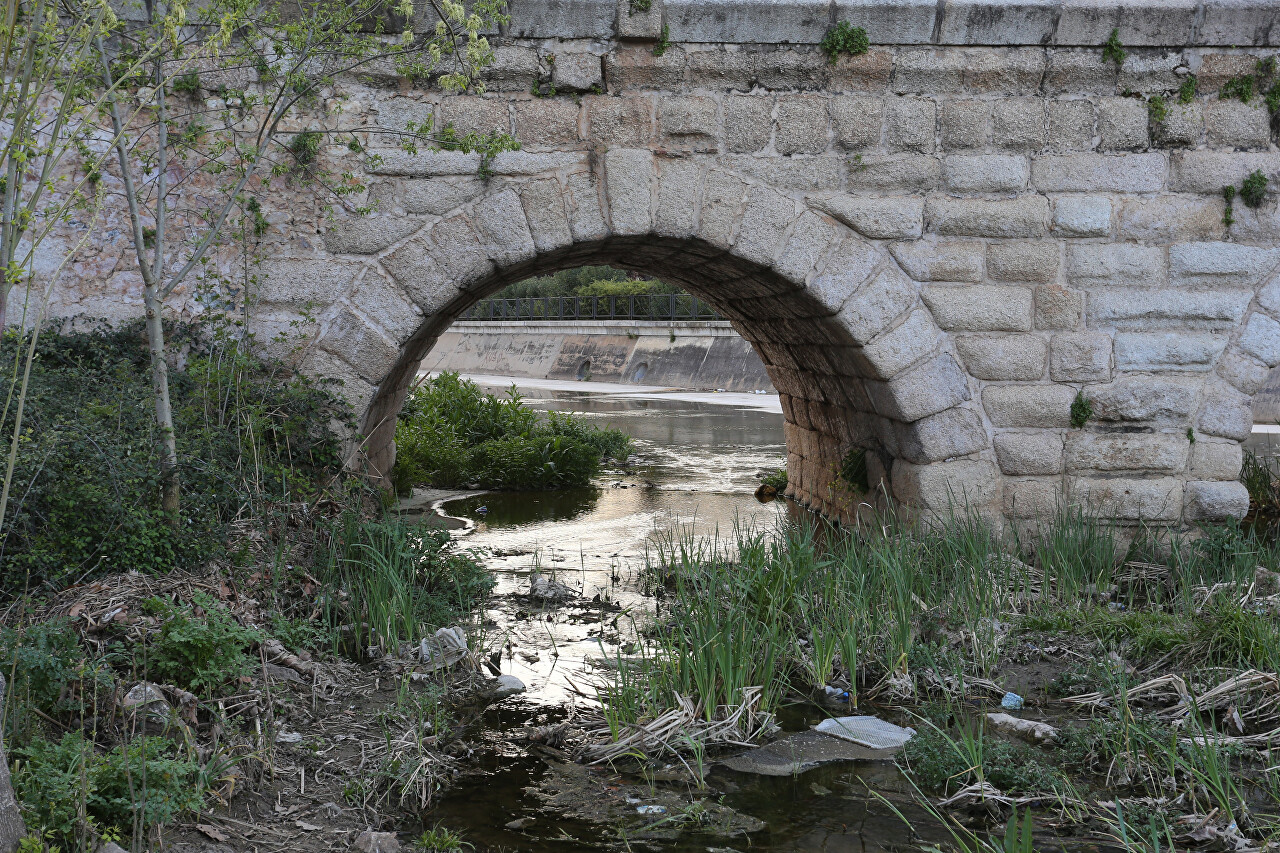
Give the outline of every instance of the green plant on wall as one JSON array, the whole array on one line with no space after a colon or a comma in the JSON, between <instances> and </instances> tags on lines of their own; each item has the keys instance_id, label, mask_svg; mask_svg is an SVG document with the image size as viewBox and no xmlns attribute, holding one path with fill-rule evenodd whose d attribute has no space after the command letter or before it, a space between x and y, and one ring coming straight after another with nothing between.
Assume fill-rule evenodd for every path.
<instances>
[{"instance_id":1,"label":"green plant on wall","mask_svg":"<svg viewBox=\"0 0 1280 853\"><path fill-rule=\"evenodd\" d=\"M1223 186L1224 207L1223 222L1228 228L1234 223L1233 206L1236 193L1236 187L1232 185Z\"/></svg>"},{"instance_id":2,"label":"green plant on wall","mask_svg":"<svg viewBox=\"0 0 1280 853\"><path fill-rule=\"evenodd\" d=\"M1260 170L1256 170L1243 180L1240 192L1241 199L1247 207L1255 209L1261 206L1264 201L1268 180L1265 174Z\"/></svg>"},{"instance_id":3,"label":"green plant on wall","mask_svg":"<svg viewBox=\"0 0 1280 853\"><path fill-rule=\"evenodd\" d=\"M1102 47L1102 58L1104 62L1113 62L1118 69L1123 63L1127 56L1127 52L1124 48L1119 38L1118 28L1114 28L1111 32L1107 40Z\"/></svg>"},{"instance_id":4,"label":"green plant on wall","mask_svg":"<svg viewBox=\"0 0 1280 853\"><path fill-rule=\"evenodd\" d=\"M847 22L842 21L829 29L820 43L820 48L831 64L835 63L841 54L855 56L867 53L870 45L868 35L865 29L861 27L854 27Z\"/></svg>"},{"instance_id":5,"label":"green plant on wall","mask_svg":"<svg viewBox=\"0 0 1280 853\"><path fill-rule=\"evenodd\" d=\"M1070 407L1070 421L1073 428L1082 428L1092 418L1094 413L1091 401L1084 396L1082 391L1078 391Z\"/></svg>"},{"instance_id":6,"label":"green plant on wall","mask_svg":"<svg viewBox=\"0 0 1280 853\"><path fill-rule=\"evenodd\" d=\"M669 36L669 26L664 24L661 31L660 37L653 49L652 52L655 57L662 57L671 44Z\"/></svg>"},{"instance_id":7,"label":"green plant on wall","mask_svg":"<svg viewBox=\"0 0 1280 853\"><path fill-rule=\"evenodd\" d=\"M1219 99L1224 100L1234 98L1246 104L1250 102L1254 94L1254 77L1247 75L1242 75L1230 79L1220 88Z\"/></svg>"},{"instance_id":8,"label":"green plant on wall","mask_svg":"<svg viewBox=\"0 0 1280 853\"><path fill-rule=\"evenodd\" d=\"M1179 86L1178 99L1181 104L1191 104L1195 97L1197 92L1197 78L1193 75L1188 75Z\"/></svg>"},{"instance_id":9,"label":"green plant on wall","mask_svg":"<svg viewBox=\"0 0 1280 853\"><path fill-rule=\"evenodd\" d=\"M1168 110L1167 103L1162 95L1155 95L1149 99L1148 104L1149 117L1153 123L1160 124L1166 120L1168 115Z\"/></svg>"}]
</instances>

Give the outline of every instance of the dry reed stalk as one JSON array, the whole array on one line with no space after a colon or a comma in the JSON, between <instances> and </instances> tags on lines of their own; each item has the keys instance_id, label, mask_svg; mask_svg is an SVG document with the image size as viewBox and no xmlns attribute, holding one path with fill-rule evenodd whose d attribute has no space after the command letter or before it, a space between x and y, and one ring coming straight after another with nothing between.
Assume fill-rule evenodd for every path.
<instances>
[{"instance_id":1,"label":"dry reed stalk","mask_svg":"<svg viewBox=\"0 0 1280 853\"><path fill-rule=\"evenodd\" d=\"M670 709L647 723L631 724L615 739L610 728L604 725L587 731L588 737L597 740L583 748L583 756L593 765L630 755L676 754L693 746L749 746L774 729L774 715L757 711L763 696L763 687L756 686L742 689L742 702L734 706L720 706L709 721L694 703L685 697L677 697L677 707Z\"/></svg>"}]
</instances>

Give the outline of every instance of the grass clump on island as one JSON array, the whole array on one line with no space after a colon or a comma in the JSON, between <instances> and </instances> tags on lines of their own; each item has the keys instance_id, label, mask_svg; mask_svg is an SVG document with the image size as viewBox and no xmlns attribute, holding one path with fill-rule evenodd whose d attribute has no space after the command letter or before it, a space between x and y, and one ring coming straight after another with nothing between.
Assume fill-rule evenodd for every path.
<instances>
[{"instance_id":1,"label":"grass clump on island","mask_svg":"<svg viewBox=\"0 0 1280 853\"><path fill-rule=\"evenodd\" d=\"M401 494L414 486L429 485L446 488L474 486L489 489L535 490L585 487L600 471L605 459L622 464L631 453L631 438L618 430L593 426L572 415L556 412L540 413L526 406L514 386L504 398L481 390L476 384L448 371L427 379L411 391L396 426L397 459L393 478Z\"/></svg>"},{"instance_id":2,"label":"grass clump on island","mask_svg":"<svg viewBox=\"0 0 1280 853\"><path fill-rule=\"evenodd\" d=\"M731 543L675 537L662 544L648 570L666 590L660 620L641 628L640 651L617 662L598 687L603 709L585 754L597 760L683 762L700 767L706 752L766 731L782 704L823 700L829 686L852 700L829 713L884 713L891 707L920 732L898 760L925 796L953 796L956 809L989 799L997 813L1023 796L1069 802L1082 828L1114 838L1117 815L1106 803L1132 801L1141 826L1126 825L1130 839L1161 833L1194 814L1228 836L1237 830L1254 843L1280 839L1280 791L1270 750L1280 745L1280 545L1247 527L1223 524L1186 537L1142 531L1127 547L1114 528L1081 512L1064 512L1024 539L1001 537L977 519L958 518L931 528L890 518L852 530L788 527L778 531L739 530ZM1068 716L1094 722L1060 721L1060 737L1051 744L1024 744L986 727L985 717L1014 685L1037 710L1072 696Z\"/></svg>"},{"instance_id":3,"label":"grass clump on island","mask_svg":"<svg viewBox=\"0 0 1280 853\"><path fill-rule=\"evenodd\" d=\"M169 340L183 343L185 363L169 375L184 488L182 508L176 517L161 509L147 348L141 325L42 334L36 343L0 555L5 605L0 627L0 674L4 675L3 737L14 788L29 834L24 850L92 851L109 839L131 849L156 849L162 829L250 790L273 798L275 734L355 664L391 655L442 627L464 626L493 585L481 561L440 531L421 530L384 513L382 495L344 474L340 438L330 426L353 421L335 388L302 377L287 364L255 355L253 340L233 324L205 323L171 327ZM349 802L372 814L392 807L418 813L446 783L449 717L444 676L428 691L419 684L369 725L368 762L350 781ZM12 359L31 345L30 337L10 331L0 341L0 355ZM268 683L268 665L301 673L296 696L285 682ZM439 733L428 739L403 738L429 711ZM126 701L131 694L144 699L141 713Z\"/></svg>"}]
</instances>

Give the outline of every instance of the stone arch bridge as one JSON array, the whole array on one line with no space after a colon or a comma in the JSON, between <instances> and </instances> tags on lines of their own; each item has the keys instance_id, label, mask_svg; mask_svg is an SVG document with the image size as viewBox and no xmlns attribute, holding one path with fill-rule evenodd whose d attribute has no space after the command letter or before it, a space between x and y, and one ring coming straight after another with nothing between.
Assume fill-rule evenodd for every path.
<instances>
[{"instance_id":1,"label":"stone arch bridge","mask_svg":"<svg viewBox=\"0 0 1280 853\"><path fill-rule=\"evenodd\" d=\"M508 130L523 144L482 167L476 154L383 150L376 161L335 148L327 155L365 173L377 213L307 224L280 210L271 217L281 236L271 250L255 314L266 329L295 318L304 303L317 313L303 368L341 380L362 417L370 471L385 473L394 458L394 418L424 355L462 309L515 280L575 265L609 263L675 282L713 303L754 346L782 397L792 495L826 514L846 516L862 498L839 484L835 472L850 451L865 450L870 486L926 512L960 501L1022 526L1072 501L1126 523L1188 524L1244 514L1249 498L1237 478L1252 422L1250 399L1280 359L1279 121L1262 98L1223 97L1223 86L1247 76L1261 93L1274 84L1258 61L1280 53L1280 5L1274 0L1012 0L651 0L513 0L512 22L492 37L497 56L484 96L447 96L376 75L344 84L347 119L395 124L432 114L462 131ZM817 45L837 20L867 28L869 52L829 61ZM1270 181L1260 207L1234 203L1234 225L1225 225L1223 189L1260 170ZM1121 63L1103 58L1113 28L1128 54ZM1083 424L1071 414L1077 398L1092 408Z\"/></svg>"}]
</instances>

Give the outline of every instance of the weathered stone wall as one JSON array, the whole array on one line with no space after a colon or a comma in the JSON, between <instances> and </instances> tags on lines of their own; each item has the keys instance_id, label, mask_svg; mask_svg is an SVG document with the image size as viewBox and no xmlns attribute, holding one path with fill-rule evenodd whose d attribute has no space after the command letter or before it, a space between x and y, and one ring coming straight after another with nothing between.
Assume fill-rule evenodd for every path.
<instances>
[{"instance_id":1,"label":"weathered stone wall","mask_svg":"<svg viewBox=\"0 0 1280 853\"><path fill-rule=\"evenodd\" d=\"M312 305L304 367L340 379L365 417L369 465L377 472L391 464L393 418L419 362L455 315L478 298L532 274L584 263L611 263L682 284L717 307L755 347L783 399L794 496L829 514L848 515L860 499L835 484L835 469L852 448L867 450L871 480L905 504L936 512L963 500L992 516L1026 524L1070 500L1128 523L1180 524L1244 514L1248 496L1235 480L1251 423L1250 398L1280 359L1280 307L1277 122L1261 99L1220 98L1222 85L1278 52L1280 7L1276 2L978 2L974 0L839 0L833 2L653 2L648 13L590 0L516 2L484 95L449 97L374 73L334 90L344 107L330 127L397 126L432 115L460 131L511 131L524 150L496 156L483 179L478 155L379 150L379 135L362 134L378 161L336 145L324 154L331 165L366 172L377 214L324 220L294 190L273 207L270 251L253 316L264 331L279 329ZM866 55L829 62L815 45L836 19L867 27L873 46ZM1224 226L1222 189L1259 169L1271 180L1261 208L1235 203L1235 225ZM1100 47L1115 27L1130 54L1119 67L1103 60ZM1078 393L1092 402L1093 418L1073 429L1069 411ZM1190 75L1197 79L1196 96L1182 104L1175 93ZM1156 122L1146 99L1163 94L1169 114Z\"/></svg>"}]
</instances>

